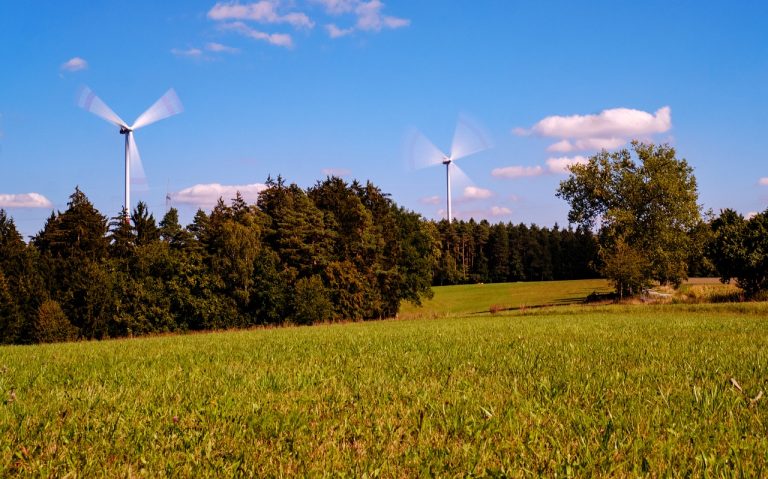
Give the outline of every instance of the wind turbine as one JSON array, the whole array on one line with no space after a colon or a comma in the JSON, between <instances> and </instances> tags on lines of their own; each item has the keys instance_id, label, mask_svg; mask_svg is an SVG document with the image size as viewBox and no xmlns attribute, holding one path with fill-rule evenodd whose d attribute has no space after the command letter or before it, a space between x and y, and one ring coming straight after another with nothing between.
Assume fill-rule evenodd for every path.
<instances>
[{"instance_id":1,"label":"wind turbine","mask_svg":"<svg viewBox=\"0 0 768 479\"><path fill-rule=\"evenodd\" d=\"M436 146L419 131L413 131L409 146L409 153L412 164L417 168L424 168L440 164L445 165L446 169L447 220L452 223L452 197L451 192L452 176L464 180L464 182L471 183L468 176L454 163L459 159L478 153L491 147L491 142L480 127L467 117L462 115L458 119L451 147L450 154L446 154Z\"/></svg>"},{"instance_id":2,"label":"wind turbine","mask_svg":"<svg viewBox=\"0 0 768 479\"><path fill-rule=\"evenodd\" d=\"M130 126L124 121L87 87L83 87L78 96L78 106L114 124L120 128L119 133L125 136L125 181L124 206L126 213L126 222L130 214L130 188L131 178L136 183L146 183L140 156L134 138L133 131L158 121L182 112L183 107L175 91L170 89L134 121Z\"/></svg>"}]
</instances>

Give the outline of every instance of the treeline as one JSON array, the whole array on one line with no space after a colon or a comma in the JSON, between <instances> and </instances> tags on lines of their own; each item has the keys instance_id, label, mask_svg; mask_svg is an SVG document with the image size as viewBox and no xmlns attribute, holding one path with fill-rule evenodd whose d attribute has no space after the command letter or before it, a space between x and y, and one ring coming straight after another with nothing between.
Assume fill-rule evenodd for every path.
<instances>
[{"instance_id":1,"label":"treeline","mask_svg":"<svg viewBox=\"0 0 768 479\"><path fill-rule=\"evenodd\" d=\"M176 209L170 209L158 223L141 202L125 222L125 211L110 220L97 211L82 191L75 189L64 212L51 213L43 229L26 244L5 212L0 209L0 342L21 343L128 336L156 332L218 329L289 322L301 324L339 320L360 320L395 316L402 301L420 302L420 298L431 295L432 271L438 255L432 229L418 214L402 209L372 184L348 183L333 177L306 190L278 179L269 179L255 206L247 204L239 195L228 204L220 201L208 215L200 209L189 226L181 227Z\"/></svg>"},{"instance_id":2,"label":"treeline","mask_svg":"<svg viewBox=\"0 0 768 479\"><path fill-rule=\"evenodd\" d=\"M598 258L598 244L593 234L587 228L571 229L562 229L555 225L552 229L530 225L505 223L491 224L485 220L478 222L473 220L449 223L444 220L437 224L441 253L435 266L433 285L448 285L452 284L521 281L540 281L597 278L596 265Z\"/></svg>"}]
</instances>

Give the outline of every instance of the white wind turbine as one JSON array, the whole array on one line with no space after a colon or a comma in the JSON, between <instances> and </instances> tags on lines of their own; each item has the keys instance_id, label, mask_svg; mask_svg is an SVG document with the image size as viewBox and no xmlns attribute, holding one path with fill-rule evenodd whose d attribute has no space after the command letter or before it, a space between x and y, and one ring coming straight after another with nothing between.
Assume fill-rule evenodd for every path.
<instances>
[{"instance_id":1,"label":"white wind turbine","mask_svg":"<svg viewBox=\"0 0 768 479\"><path fill-rule=\"evenodd\" d=\"M467 183L471 183L468 177L456 164L456 160L478 153L491 147L492 143L480 127L465 116L460 116L458 120L451 146L450 154L446 154L437 147L419 131L414 131L411 137L409 145L409 154L412 165L417 168L424 168L444 163L446 170L447 218L449 222L453 221L451 192L452 176L457 177Z\"/></svg>"},{"instance_id":2,"label":"white wind turbine","mask_svg":"<svg viewBox=\"0 0 768 479\"><path fill-rule=\"evenodd\" d=\"M158 100L136 119L134 123L130 126L115 113L98 97L87 87L82 87L78 97L78 105L82 108L114 124L120 128L120 134L125 135L125 186L124 207L126 211L126 221L130 214L130 189L131 179L135 183L142 183L146 181L140 157L134 138L133 131L158 121L182 112L184 108L174 90L170 89Z\"/></svg>"}]
</instances>

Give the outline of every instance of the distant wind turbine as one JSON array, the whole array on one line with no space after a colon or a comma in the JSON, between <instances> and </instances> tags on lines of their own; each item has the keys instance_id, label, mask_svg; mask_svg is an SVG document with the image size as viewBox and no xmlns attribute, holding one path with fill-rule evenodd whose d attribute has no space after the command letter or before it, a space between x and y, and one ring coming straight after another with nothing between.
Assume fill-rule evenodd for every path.
<instances>
[{"instance_id":1,"label":"distant wind turbine","mask_svg":"<svg viewBox=\"0 0 768 479\"><path fill-rule=\"evenodd\" d=\"M451 192L452 176L462 178L469 183L467 175L455 164L456 160L478 153L491 147L491 142L480 127L464 116L459 116L453 139L449 156L438 148L419 131L414 131L410 139L408 152L412 165L417 168L424 168L444 163L446 170L447 217L449 222L453 222Z\"/></svg>"},{"instance_id":2,"label":"distant wind turbine","mask_svg":"<svg viewBox=\"0 0 768 479\"><path fill-rule=\"evenodd\" d=\"M134 138L133 131L158 121L182 112L183 106L174 90L170 89L158 100L136 119L133 125L129 126L97 96L87 87L83 87L78 96L78 106L114 124L120 128L120 134L125 135L125 186L124 207L126 211L126 221L130 214L130 188L131 178L136 183L142 183L146 181L140 157Z\"/></svg>"}]
</instances>

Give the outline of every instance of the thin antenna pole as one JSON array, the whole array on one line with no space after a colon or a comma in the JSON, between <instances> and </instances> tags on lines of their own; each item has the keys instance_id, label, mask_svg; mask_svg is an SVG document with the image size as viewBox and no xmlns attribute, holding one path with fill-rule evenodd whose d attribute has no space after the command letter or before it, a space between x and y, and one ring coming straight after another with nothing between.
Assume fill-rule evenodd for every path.
<instances>
[{"instance_id":1,"label":"thin antenna pole","mask_svg":"<svg viewBox=\"0 0 768 479\"><path fill-rule=\"evenodd\" d=\"M451 191L450 170L450 166L451 160L445 162L446 166L446 178L447 200L447 214L448 222L451 223L453 218L452 214L451 201Z\"/></svg>"},{"instance_id":2,"label":"thin antenna pole","mask_svg":"<svg viewBox=\"0 0 768 479\"><path fill-rule=\"evenodd\" d=\"M132 133L129 129L125 134L125 196L124 201L125 215L125 220L127 223L130 219L130 152L129 154L130 146L130 136Z\"/></svg>"}]
</instances>

